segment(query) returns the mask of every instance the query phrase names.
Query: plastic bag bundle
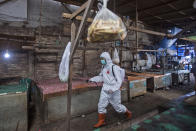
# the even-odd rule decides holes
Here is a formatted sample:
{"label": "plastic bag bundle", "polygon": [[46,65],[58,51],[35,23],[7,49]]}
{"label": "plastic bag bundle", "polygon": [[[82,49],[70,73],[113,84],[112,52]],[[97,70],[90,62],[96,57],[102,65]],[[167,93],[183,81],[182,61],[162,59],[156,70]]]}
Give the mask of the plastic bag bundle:
{"label": "plastic bag bundle", "polygon": [[88,35],[87,40],[90,42],[98,42],[109,41],[120,40],[124,40],[127,34],[126,28],[120,17],[119,17],[107,8],[107,0],[103,0],[103,6],[97,14],[94,19],[92,23],[88,29]]}
{"label": "plastic bag bundle", "polygon": [[156,56],[151,54],[151,56],[152,64],[155,65],[156,63]]}
{"label": "plastic bag bundle", "polygon": [[146,66],[149,70],[152,66],[152,59],[150,55],[151,54],[146,53],[148,59],[146,64],[148,65]]}
{"label": "plastic bag bundle", "polygon": [[69,59],[70,55],[71,42],[70,41],[67,45],[62,58],[59,69],[59,79],[63,82],[67,82],[68,81],[69,73],[69,63],[70,57]]}
{"label": "plastic bag bundle", "polygon": [[120,60],[117,49],[115,48],[113,56],[113,61],[112,59],[113,63],[118,64],[120,63]]}

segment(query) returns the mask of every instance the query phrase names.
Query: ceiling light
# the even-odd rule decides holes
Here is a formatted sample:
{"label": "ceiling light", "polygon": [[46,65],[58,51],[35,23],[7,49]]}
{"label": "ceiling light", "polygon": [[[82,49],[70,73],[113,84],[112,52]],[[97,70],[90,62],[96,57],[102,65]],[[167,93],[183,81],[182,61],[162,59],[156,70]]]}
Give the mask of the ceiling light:
{"label": "ceiling light", "polygon": [[6,59],[10,58],[10,54],[9,53],[7,49],[4,55],[4,56]]}

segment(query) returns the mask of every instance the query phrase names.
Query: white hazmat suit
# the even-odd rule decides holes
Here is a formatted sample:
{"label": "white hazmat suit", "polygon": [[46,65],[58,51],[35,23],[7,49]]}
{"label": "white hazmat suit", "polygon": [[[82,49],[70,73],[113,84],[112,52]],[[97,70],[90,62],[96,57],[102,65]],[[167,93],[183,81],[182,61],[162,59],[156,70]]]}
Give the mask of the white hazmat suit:
{"label": "white hazmat suit", "polygon": [[[90,81],[95,82],[103,82],[103,86],[101,92],[99,101],[98,106],[98,112],[101,114],[106,114],[107,112],[106,108],[108,105],[110,103],[118,113],[126,113],[127,109],[124,105],[121,104],[121,93],[120,88],[122,84],[122,80],[120,72],[122,69],[118,66],[117,65],[113,66],[115,64],[113,64],[110,56],[108,52],[103,52],[100,57],[103,58],[105,58],[106,62],[106,65],[103,66],[101,73],[97,76],[94,77],[90,79]],[[112,70],[112,65],[113,67],[113,73]],[[114,71],[114,76],[113,74]]]}

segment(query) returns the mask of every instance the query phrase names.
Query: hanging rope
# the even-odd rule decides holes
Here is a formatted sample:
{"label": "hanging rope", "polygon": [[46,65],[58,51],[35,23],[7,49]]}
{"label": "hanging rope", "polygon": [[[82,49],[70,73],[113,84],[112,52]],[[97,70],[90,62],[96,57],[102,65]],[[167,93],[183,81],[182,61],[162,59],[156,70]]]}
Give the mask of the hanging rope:
{"label": "hanging rope", "polygon": [[40,20],[39,33],[39,45],[40,47],[41,37],[41,32],[42,18],[42,10],[43,0],[41,0],[40,11],[40,19],[38,20]]}

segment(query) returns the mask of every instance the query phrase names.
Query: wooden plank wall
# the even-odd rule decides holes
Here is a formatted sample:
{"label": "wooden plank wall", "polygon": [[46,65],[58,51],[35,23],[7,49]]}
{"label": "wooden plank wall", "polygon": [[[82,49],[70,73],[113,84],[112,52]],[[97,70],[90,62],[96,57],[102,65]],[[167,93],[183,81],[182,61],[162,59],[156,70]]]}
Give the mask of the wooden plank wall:
{"label": "wooden plank wall", "polygon": [[26,53],[24,52],[13,52],[11,53],[11,57],[8,59],[4,59],[3,55],[4,53],[5,52],[1,52],[0,63],[0,78],[17,77],[28,77],[28,55],[26,51]]}
{"label": "wooden plank wall", "polygon": [[[25,32],[31,38],[35,37],[34,44],[37,44],[39,47],[39,52],[33,51],[26,51],[22,50],[19,46],[24,45],[29,45],[29,43],[21,42],[16,42],[9,41],[10,45],[9,49],[13,48],[13,49],[17,49],[13,45],[17,45],[18,52],[13,51],[14,55],[12,56],[10,60],[4,60],[1,53],[0,62],[0,78],[11,77],[15,76],[28,77],[37,80],[53,78],[58,77],[58,72],[60,61],[67,43],[70,41],[70,24],[69,22],[65,24],[64,28],[51,27],[49,28],[46,27],[42,29],[41,35],[39,35],[38,29],[27,29],[23,29],[24,31],[17,29],[15,35],[20,35],[24,36]],[[98,74],[101,70],[101,66],[99,56],[104,51],[108,51],[112,55],[114,43],[113,42],[101,43],[86,43],[82,40],[74,56],[73,65],[73,76],[91,77]],[[134,33],[129,31],[127,39],[124,42],[124,46],[131,47],[135,46]],[[139,43],[150,43],[150,37],[148,40],[148,36],[140,34]],[[123,61],[130,60],[130,51],[126,52],[122,50],[122,57]],[[8,47],[2,45],[1,43],[5,43],[5,40],[0,41],[0,50],[3,51]],[[12,34],[15,29],[6,29],[6,35]],[[127,68],[131,65],[129,63],[125,63],[123,66]],[[143,40],[142,37],[146,37]],[[42,50],[46,50],[43,53]],[[0,32],[2,35],[3,31]],[[51,52],[49,51],[54,50]]]}

